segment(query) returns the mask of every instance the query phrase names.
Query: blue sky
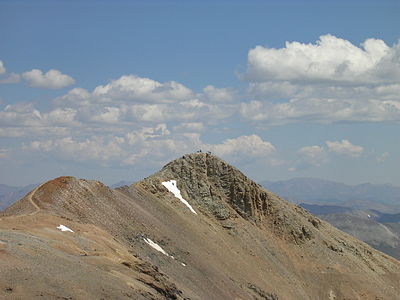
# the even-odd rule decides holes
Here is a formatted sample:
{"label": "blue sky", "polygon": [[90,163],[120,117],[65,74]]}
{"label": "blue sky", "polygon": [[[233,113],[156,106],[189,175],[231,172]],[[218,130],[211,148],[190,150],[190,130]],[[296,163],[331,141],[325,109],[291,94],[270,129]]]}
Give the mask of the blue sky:
{"label": "blue sky", "polygon": [[350,183],[366,182],[400,184],[398,173],[400,162],[399,124],[400,116],[400,2],[393,1],[84,1],[0,1],[0,183],[16,185],[40,182],[61,175],[70,175],[112,183],[122,180],[137,180],[159,169],[165,163],[183,154],[201,149],[209,150],[235,165],[257,180],[276,180],[302,176],[316,177]]}

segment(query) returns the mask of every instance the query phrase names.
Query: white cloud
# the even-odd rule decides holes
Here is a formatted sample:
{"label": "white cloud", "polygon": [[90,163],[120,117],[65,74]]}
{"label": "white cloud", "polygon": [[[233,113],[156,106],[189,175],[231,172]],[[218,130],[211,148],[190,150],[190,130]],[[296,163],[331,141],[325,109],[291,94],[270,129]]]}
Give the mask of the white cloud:
{"label": "white cloud", "polygon": [[15,73],[11,73],[7,75],[6,73],[6,69],[2,61],[0,59],[0,75],[5,74],[8,76],[4,79],[0,79],[0,84],[9,84],[16,83],[20,81],[20,75]]}
{"label": "white cloud", "polygon": [[60,71],[52,69],[45,73],[38,69],[33,69],[33,70],[25,72],[22,75],[23,78],[28,81],[29,86],[37,88],[59,89],[74,84],[75,80],[71,77],[65,74],[62,74]]}
{"label": "white cloud", "polygon": [[220,103],[233,101],[236,97],[235,92],[233,89],[225,88],[217,88],[211,85],[207,85],[203,90],[204,94],[209,101],[212,102],[220,102]]}
{"label": "white cloud", "polygon": [[15,73],[10,73],[7,78],[3,79],[0,80],[0,84],[9,84],[18,83],[20,80],[20,75]]}
{"label": "white cloud", "polygon": [[329,151],[332,152],[342,155],[345,155],[353,157],[359,157],[362,153],[364,149],[360,146],[357,146],[352,144],[347,140],[345,139],[341,141],[326,141],[327,146]]}
{"label": "white cloud", "polygon": [[210,86],[204,88],[205,93],[196,94],[181,84],[173,81],[163,83],[147,78],[143,78],[133,75],[125,75],[106,84],[98,86],[91,92],[81,88],[74,88],[66,94],[55,99],[54,105],[64,107],[74,107],[79,111],[79,115],[82,119],[99,123],[115,124],[122,121],[126,124],[172,122],[182,121],[186,123],[192,122],[215,123],[230,117],[236,110],[237,104],[231,102],[233,93],[230,89],[220,89]]}
{"label": "white cloud", "polygon": [[97,115],[94,115],[91,119],[91,120],[100,122],[109,123],[116,123],[120,120],[121,112],[119,108],[117,107],[106,107],[108,106],[104,107],[104,111]]}
{"label": "white cloud", "polygon": [[114,138],[107,141],[102,137],[95,137],[81,141],[75,139],[70,137],[60,139],[39,141],[32,141],[30,144],[30,149],[45,152],[52,152],[57,156],[74,161],[92,161],[109,162],[117,160],[126,155],[120,146],[119,139]]}
{"label": "white cloud", "polygon": [[96,87],[92,93],[92,96],[98,100],[104,102],[120,99],[125,100],[137,100],[147,102],[168,103],[172,103],[189,99],[193,97],[192,91],[180,83],[173,81],[162,83],[156,81],[148,78],[144,78],[133,75],[126,75],[114,80],[113,80],[108,84]]}
{"label": "white cloud", "polygon": [[[315,145],[313,146],[308,146],[300,148],[297,153],[299,157],[297,164],[298,164],[303,167],[309,165],[320,166],[326,162],[327,162],[327,156],[325,151],[323,147]],[[294,167],[293,170],[295,170]]]}
{"label": "white cloud", "polygon": [[55,99],[54,102],[57,105],[78,105],[76,106],[88,105],[91,94],[86,89],[80,88],[75,88],[71,90],[66,94]]}
{"label": "white cloud", "polygon": [[77,127],[81,126],[81,124],[77,119],[77,110],[70,108],[57,108],[48,112],[42,113],[38,110],[34,108],[33,104],[29,103],[21,103],[13,105],[6,105],[3,110],[0,110],[0,136],[7,137],[32,137],[45,135],[50,136],[54,135],[57,136],[69,134],[70,131]]}
{"label": "white cloud", "polygon": [[270,164],[278,164],[279,162],[275,147],[270,142],[262,140],[259,136],[254,135],[248,136],[241,136],[234,139],[228,139],[218,144],[207,144],[202,142],[198,133],[172,133],[165,124],[159,124],[154,127],[146,127],[120,135],[113,135],[93,136],[89,138],[81,138],[72,136],[52,139],[37,139],[24,146],[24,150],[30,154],[35,153],[42,153],[43,157],[51,156],[71,161],[86,163],[99,163],[103,165],[118,164],[122,166],[141,164],[150,164],[159,165],[186,153],[194,152],[199,149],[209,150],[223,158],[237,162],[250,161],[256,159],[260,159]]}
{"label": "white cloud", "polygon": [[41,113],[39,110],[35,109],[33,105],[29,103],[20,103],[13,105],[7,105],[0,113],[0,125],[5,126],[20,126],[35,127],[61,125],[70,125],[68,126],[79,125],[75,118],[77,113],[77,111],[71,108],[57,108],[47,113]]}
{"label": "white cloud", "polygon": [[240,136],[236,138],[224,140],[221,144],[206,144],[202,145],[203,149],[209,150],[218,155],[218,156],[231,158],[235,160],[244,160],[256,158],[267,158],[265,157],[275,158],[276,149],[271,142],[265,141],[260,137],[256,135],[250,135],[248,136]]}
{"label": "white cloud", "polygon": [[0,60],[0,75],[5,73],[6,71],[6,69],[4,65],[2,60]]}
{"label": "white cloud", "polygon": [[330,98],[331,99],[309,98],[304,99],[292,99],[286,102],[280,103],[274,103],[255,100],[245,103],[241,103],[240,110],[241,115],[246,119],[254,121],[263,121],[270,125],[279,125],[296,122],[312,122],[325,123],[345,121],[351,121],[358,122],[365,121],[369,122],[400,121],[400,101],[385,100],[381,101],[375,100],[354,100],[350,101],[346,100]]}
{"label": "white cloud", "polygon": [[387,46],[384,41],[377,39],[367,39],[360,47],[354,46],[351,42],[328,34],[320,37],[316,44],[306,44],[298,42],[287,42],[284,48],[279,49],[267,48],[260,46],[250,50],[248,54],[248,68],[246,77],[253,81],[280,81],[303,82],[333,82],[357,84],[366,84],[384,82],[397,82],[400,78],[400,63],[399,59],[400,45],[392,47]]}
{"label": "white cloud", "polygon": [[390,48],[381,40],[369,39],[364,42],[361,47],[354,46],[351,42],[329,35],[325,35],[315,44],[305,44],[297,42],[286,43],[286,47],[279,49],[267,48],[259,46],[249,51],[248,70],[244,77],[249,80],[248,95],[253,100],[241,103],[240,112],[245,119],[265,123],[269,125],[280,125],[293,122],[316,122],[323,123],[347,121],[366,122],[400,121],[400,43]]}

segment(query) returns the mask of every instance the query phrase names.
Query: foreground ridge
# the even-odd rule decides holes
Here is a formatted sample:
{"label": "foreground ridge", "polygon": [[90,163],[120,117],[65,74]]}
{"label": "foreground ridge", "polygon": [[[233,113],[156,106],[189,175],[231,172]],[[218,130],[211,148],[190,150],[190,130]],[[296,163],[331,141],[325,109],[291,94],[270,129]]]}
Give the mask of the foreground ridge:
{"label": "foreground ridge", "polygon": [[102,298],[123,299],[385,299],[395,299],[400,292],[400,263],[324,222],[297,206],[264,189],[237,169],[216,156],[205,152],[185,155],[169,163],[158,172],[135,184],[112,190],[100,182],[69,177],[60,177],[43,184],[3,212],[0,222],[0,295],[6,299],[39,299],[46,298],[98,299]]}

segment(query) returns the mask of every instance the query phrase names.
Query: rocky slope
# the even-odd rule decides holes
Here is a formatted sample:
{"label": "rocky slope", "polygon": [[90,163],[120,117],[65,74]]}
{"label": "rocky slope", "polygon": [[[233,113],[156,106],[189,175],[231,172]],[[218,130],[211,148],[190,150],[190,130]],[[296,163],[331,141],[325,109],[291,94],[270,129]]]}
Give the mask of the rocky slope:
{"label": "rocky slope", "polygon": [[[72,177],[61,177],[43,184],[6,210],[0,220],[0,295],[6,299],[104,299],[245,299],[395,299],[400,293],[400,263],[318,219],[301,208],[289,203],[253,182],[238,170],[215,156],[198,153],[187,155],[168,164],[162,170],[138,183],[112,190],[98,181],[79,180]],[[63,232],[56,228],[62,223],[74,232]]]}

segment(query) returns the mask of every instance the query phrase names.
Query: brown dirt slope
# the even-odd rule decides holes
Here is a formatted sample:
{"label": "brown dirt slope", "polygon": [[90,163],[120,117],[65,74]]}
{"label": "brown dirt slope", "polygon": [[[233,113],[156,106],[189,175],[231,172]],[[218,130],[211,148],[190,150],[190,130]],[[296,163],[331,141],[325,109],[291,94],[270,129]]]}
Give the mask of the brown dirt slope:
{"label": "brown dirt slope", "polygon": [[[0,295],[21,295],[37,295],[47,292],[68,299],[123,299],[122,291],[135,299],[145,298],[236,299],[396,299],[400,293],[400,263],[318,219],[301,208],[291,204],[261,187],[236,169],[213,155],[198,153],[187,155],[170,163],[157,173],[134,185],[113,190],[96,181],[80,180],[70,177],[61,177],[47,182],[6,210],[0,220],[0,257],[2,272]],[[198,214],[192,213],[189,208],[164,187],[161,182],[175,179],[182,195]],[[63,224],[73,229],[74,233],[58,231],[57,224]],[[150,240],[161,246],[165,254],[146,244]],[[95,289],[104,284],[104,291]],[[34,274],[47,274],[44,278]],[[57,262],[64,266],[58,269]]]}

